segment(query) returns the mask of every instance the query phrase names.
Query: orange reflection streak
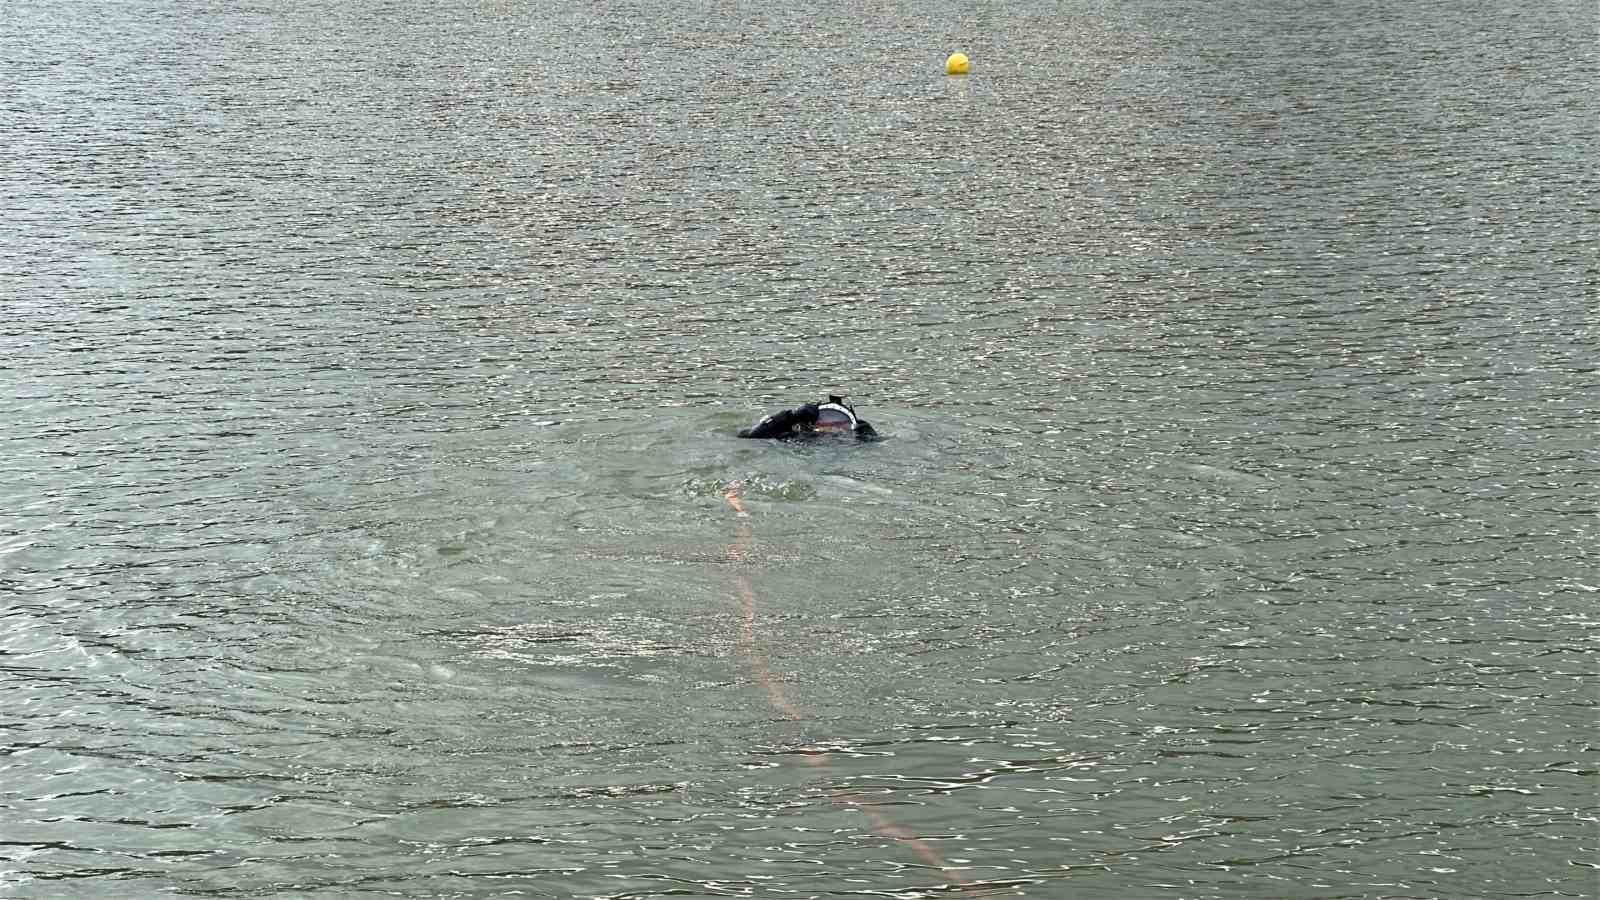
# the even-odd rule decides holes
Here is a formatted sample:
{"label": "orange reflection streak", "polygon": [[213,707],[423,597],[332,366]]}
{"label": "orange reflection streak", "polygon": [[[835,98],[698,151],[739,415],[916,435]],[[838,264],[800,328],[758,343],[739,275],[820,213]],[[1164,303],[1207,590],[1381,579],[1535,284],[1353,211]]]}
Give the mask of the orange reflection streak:
{"label": "orange reflection streak", "polygon": [[[742,608],[740,650],[755,681],[763,687],[774,710],[792,722],[805,718],[790,700],[780,684],[773,676],[756,639],[758,620],[755,594],[745,565],[751,560],[752,532],[749,513],[742,500],[741,482],[732,482],[723,495],[739,521],[736,539],[729,549],[729,559],[742,565],[734,580]],[[931,846],[906,829],[898,825],[877,808],[861,803],[850,792],[831,790],[828,797],[836,806],[853,808],[861,811],[871,823],[874,832],[908,847],[927,864],[937,869],[948,883],[970,896],[976,896],[970,883],[959,876],[958,870],[946,863]],[[828,765],[821,752],[806,752],[801,758],[812,767],[825,772]]]}

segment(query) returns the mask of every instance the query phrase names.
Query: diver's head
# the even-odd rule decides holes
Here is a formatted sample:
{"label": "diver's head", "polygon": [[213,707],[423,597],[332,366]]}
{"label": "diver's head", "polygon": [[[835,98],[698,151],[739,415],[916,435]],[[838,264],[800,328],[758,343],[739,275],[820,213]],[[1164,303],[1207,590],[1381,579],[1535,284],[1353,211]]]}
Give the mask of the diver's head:
{"label": "diver's head", "polygon": [[857,425],[857,419],[853,411],[842,397],[830,395],[827,402],[818,405],[817,419],[813,427],[815,431],[833,433],[846,433],[853,432]]}

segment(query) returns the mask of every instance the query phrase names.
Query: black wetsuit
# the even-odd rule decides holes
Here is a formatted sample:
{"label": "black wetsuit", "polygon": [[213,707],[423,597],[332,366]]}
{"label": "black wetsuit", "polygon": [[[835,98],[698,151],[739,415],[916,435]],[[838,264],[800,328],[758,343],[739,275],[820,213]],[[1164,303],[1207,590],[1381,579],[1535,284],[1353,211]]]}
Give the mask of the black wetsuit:
{"label": "black wetsuit", "polygon": [[[797,408],[774,413],[765,417],[753,426],[739,431],[737,437],[744,438],[789,440],[823,436],[828,433],[815,430],[814,426],[818,419],[820,403],[808,403]],[[872,441],[881,439],[874,428],[864,419],[856,418],[854,433],[855,438],[862,441]],[[837,398],[829,398],[833,402],[838,402]]]}

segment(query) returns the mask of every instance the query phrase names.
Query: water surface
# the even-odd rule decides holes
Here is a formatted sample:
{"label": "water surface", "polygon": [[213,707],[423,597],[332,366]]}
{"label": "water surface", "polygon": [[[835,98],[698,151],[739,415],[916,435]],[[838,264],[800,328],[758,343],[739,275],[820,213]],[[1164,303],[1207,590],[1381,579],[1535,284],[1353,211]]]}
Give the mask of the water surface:
{"label": "water surface", "polygon": [[[190,896],[485,897],[1579,897],[1596,895],[1598,370],[1593,6],[1080,2],[966,5],[418,4],[22,3],[0,23],[0,285],[0,894],[16,898]],[[788,447],[730,437],[756,416],[841,391],[889,438],[875,445]],[[953,49],[974,59],[969,78],[941,75]]]}

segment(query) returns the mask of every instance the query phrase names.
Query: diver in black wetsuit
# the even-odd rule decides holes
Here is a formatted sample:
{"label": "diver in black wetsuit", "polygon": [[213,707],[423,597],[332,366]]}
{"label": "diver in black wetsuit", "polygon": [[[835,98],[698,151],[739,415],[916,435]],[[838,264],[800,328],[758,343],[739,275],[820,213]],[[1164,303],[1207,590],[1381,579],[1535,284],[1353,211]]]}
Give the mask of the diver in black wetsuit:
{"label": "diver in black wetsuit", "polygon": [[875,441],[881,438],[868,422],[856,416],[852,407],[840,396],[830,395],[826,402],[806,404],[794,409],[782,411],[766,416],[750,428],[741,429],[737,435],[742,438],[790,440],[795,439],[808,439],[824,435],[843,435],[851,433],[859,441]]}

